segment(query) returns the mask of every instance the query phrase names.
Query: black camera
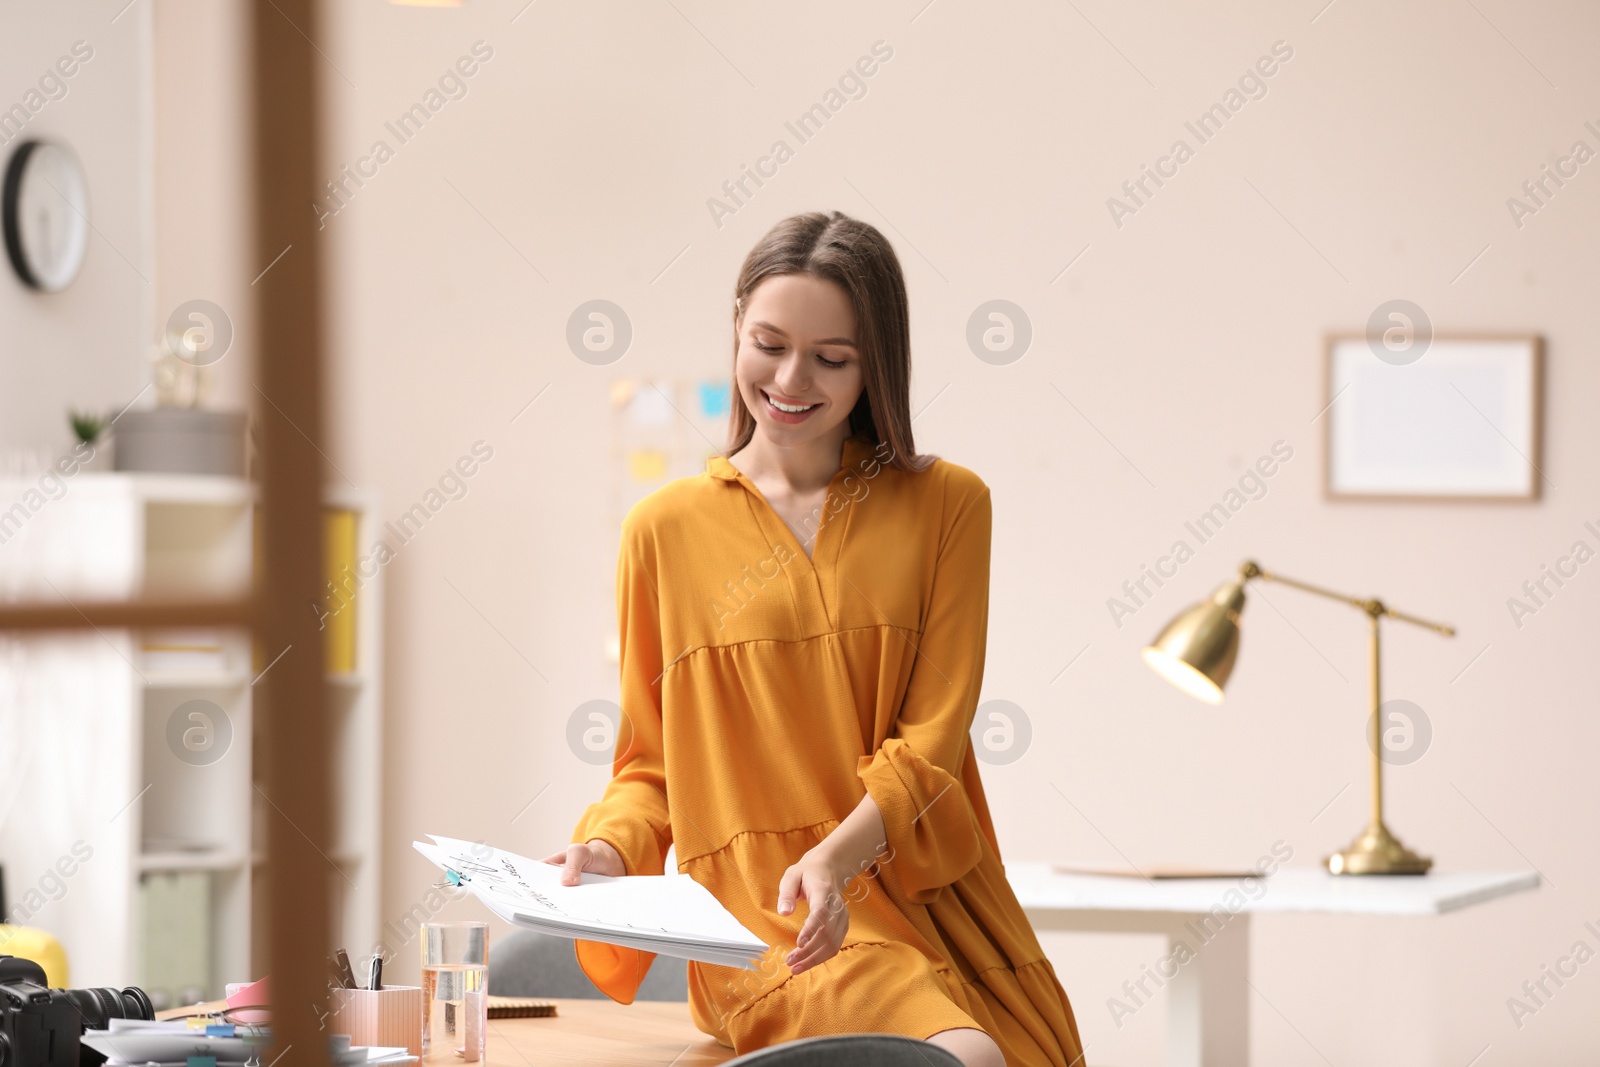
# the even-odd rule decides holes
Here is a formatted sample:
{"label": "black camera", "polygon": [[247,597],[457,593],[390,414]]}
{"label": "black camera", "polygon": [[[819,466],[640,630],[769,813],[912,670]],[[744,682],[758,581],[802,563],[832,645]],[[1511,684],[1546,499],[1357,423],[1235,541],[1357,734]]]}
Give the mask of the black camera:
{"label": "black camera", "polygon": [[49,989],[43,968],[29,959],[0,955],[0,1067],[98,1067],[106,1057],[80,1042],[86,1028],[107,1029],[112,1018],[153,1020],[155,1010],[144,990],[132,986],[119,991],[111,988]]}

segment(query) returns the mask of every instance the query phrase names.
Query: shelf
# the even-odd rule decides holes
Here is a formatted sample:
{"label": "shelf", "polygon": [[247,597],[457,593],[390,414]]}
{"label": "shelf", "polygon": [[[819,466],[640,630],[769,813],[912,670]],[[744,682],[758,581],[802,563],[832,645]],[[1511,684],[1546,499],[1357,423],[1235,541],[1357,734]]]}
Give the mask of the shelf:
{"label": "shelf", "polygon": [[342,485],[330,485],[323,488],[323,501],[326,506],[375,514],[377,506],[376,494],[368,490],[357,489]]}
{"label": "shelf", "polygon": [[229,870],[243,868],[246,864],[244,853],[233,849],[198,849],[145,852],[138,856],[138,867],[141,872],[160,871],[216,870]]}
{"label": "shelf", "polygon": [[144,502],[159,504],[204,504],[226,506],[241,506],[255,502],[257,491],[253,482],[230,476],[143,472],[89,472],[78,474],[73,482],[84,479],[83,484],[126,484]]}
{"label": "shelf", "polygon": [[[327,858],[335,865],[345,867],[367,863],[370,859],[369,853],[352,851],[335,851],[327,854]],[[251,866],[260,867],[268,863],[268,856],[263,850],[252,853],[250,860]]]}
{"label": "shelf", "polygon": [[[251,785],[258,762],[255,681],[272,660],[253,665],[249,626],[127,626],[103,643],[91,635],[69,655],[32,657],[14,666],[28,685],[19,692],[42,714],[71,713],[73,740],[95,772],[89,776],[35,775],[36,807],[56,813],[59,833],[31,833],[24,819],[0,827],[0,853],[20,870],[48,869],[58,861],[59,839],[94,841],[96,857],[75,875],[72,893],[108,906],[56,909],[51,927],[72,956],[73,971],[100,985],[141,981],[154,928],[139,902],[194,891],[181,908],[206,908],[208,997],[221,996],[221,983],[258,977],[269,946],[255,907],[269,871],[265,837],[281,817]],[[249,596],[260,552],[260,487],[240,478],[163,473],[84,471],[74,477],[68,502],[40,509],[0,554],[0,585],[21,594],[109,600]],[[344,944],[373,944],[382,923],[377,872],[382,860],[382,653],[382,573],[360,583],[353,639],[360,671],[323,673],[330,762],[336,771],[324,847],[346,876],[334,877],[333,934]],[[202,699],[223,713],[209,725],[228,732],[226,746],[210,760],[191,759],[169,730],[191,731],[204,723],[179,721]],[[370,546],[381,537],[377,494],[343,487],[326,494],[326,507],[354,511],[353,543]],[[0,476],[0,495],[36,488],[36,479]]]}
{"label": "shelf", "polygon": [[250,676],[246,672],[234,670],[145,670],[141,672],[147,689],[230,689],[243,687],[250,683]]}

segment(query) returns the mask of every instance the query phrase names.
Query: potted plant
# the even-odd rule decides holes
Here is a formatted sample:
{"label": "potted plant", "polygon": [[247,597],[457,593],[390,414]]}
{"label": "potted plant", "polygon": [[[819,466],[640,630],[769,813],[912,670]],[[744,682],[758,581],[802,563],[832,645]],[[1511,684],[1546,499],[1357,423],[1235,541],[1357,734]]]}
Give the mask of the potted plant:
{"label": "potted plant", "polygon": [[76,442],[73,453],[77,460],[77,469],[81,471],[102,471],[112,469],[108,448],[108,442],[103,439],[110,420],[101,415],[69,409],[68,417]]}

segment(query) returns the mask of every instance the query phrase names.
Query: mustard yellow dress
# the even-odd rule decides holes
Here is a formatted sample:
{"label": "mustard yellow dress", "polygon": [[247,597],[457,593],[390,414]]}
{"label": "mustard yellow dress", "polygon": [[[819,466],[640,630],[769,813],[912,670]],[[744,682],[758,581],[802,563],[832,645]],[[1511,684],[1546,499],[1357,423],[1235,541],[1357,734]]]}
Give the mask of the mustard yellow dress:
{"label": "mustard yellow dress", "polygon": [[[922,473],[888,467],[886,448],[857,435],[846,440],[810,557],[747,476],[718,455],[701,475],[673,481],[636,504],[624,519],[617,580],[623,714],[613,775],[600,801],[586,809],[571,840],[604,839],[618,850],[629,874],[661,874],[668,845],[675,844],[677,868],[706,887],[743,925],[773,947],[755,971],[690,963],[690,1009],[697,1027],[740,1054],[794,1038],[870,1030],[923,1038],[954,1027],[979,1027],[997,1041],[1010,1065],[1082,1066],[1082,1047],[1072,1008],[1005,877],[969,734],[979,696],[985,657],[992,511],[988,487],[973,471],[940,459]],[[841,952],[823,964],[794,976],[782,962],[809,911],[802,903],[786,918],[775,910],[781,874],[855,808],[869,792],[884,814],[888,848],[846,888],[851,920]],[[581,940],[576,953],[585,972],[610,998],[630,1004],[653,955]]]}

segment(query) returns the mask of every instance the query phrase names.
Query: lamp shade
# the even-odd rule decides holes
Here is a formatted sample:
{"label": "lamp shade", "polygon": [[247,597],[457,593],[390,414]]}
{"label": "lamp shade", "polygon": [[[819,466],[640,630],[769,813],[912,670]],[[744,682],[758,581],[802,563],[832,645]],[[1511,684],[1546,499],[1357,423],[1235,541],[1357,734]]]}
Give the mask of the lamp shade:
{"label": "lamp shade", "polygon": [[1223,583],[1209,598],[1190,607],[1173,619],[1143,651],[1144,660],[1166,679],[1193,696],[1212,704],[1222,703],[1224,687],[1234,666],[1239,646],[1239,616],[1245,601],[1242,581]]}

